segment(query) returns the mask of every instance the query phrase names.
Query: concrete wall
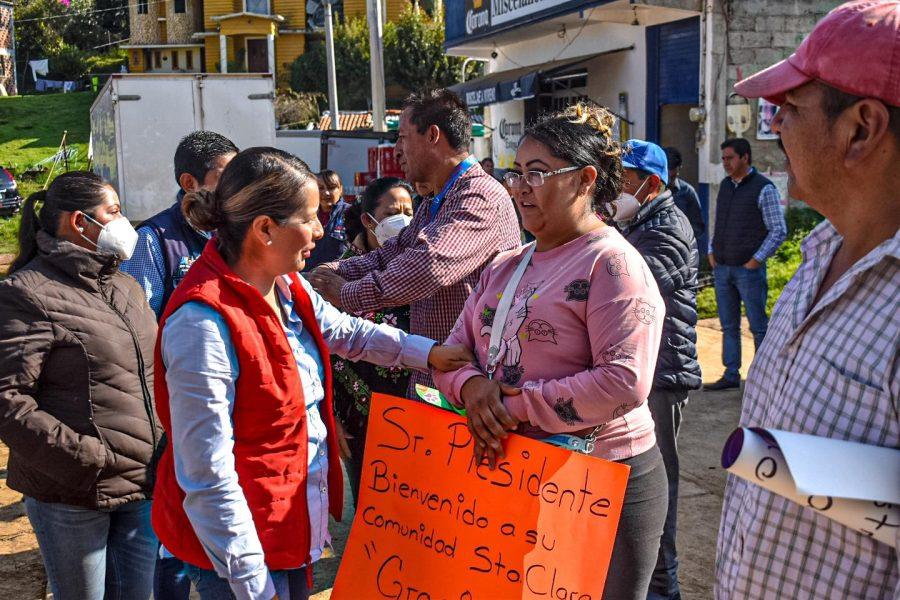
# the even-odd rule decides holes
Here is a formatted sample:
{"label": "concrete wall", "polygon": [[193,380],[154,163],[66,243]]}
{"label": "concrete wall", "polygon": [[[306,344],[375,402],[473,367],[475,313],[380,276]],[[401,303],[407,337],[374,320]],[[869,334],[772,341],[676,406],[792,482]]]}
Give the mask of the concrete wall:
{"label": "concrete wall", "polygon": [[289,29],[305,29],[306,25],[306,3],[293,0],[272,0],[273,12],[284,17],[285,21],[279,25],[279,27]]}
{"label": "concrete wall", "polygon": [[[729,9],[722,24],[727,35],[727,92],[732,92],[740,70],[742,76],[746,77],[789,56],[822,17],[842,2],[837,0],[742,0],[728,3]],[[756,140],[757,114],[757,100],[751,100],[752,123],[750,129],[743,135],[752,143],[754,163],[763,171],[769,170],[782,171],[784,158],[775,141]]]}
{"label": "concrete wall", "polygon": [[[382,6],[382,12],[386,20],[391,21],[396,20],[405,9],[412,6],[411,0],[381,0]],[[367,0],[344,0],[343,5],[344,14],[346,18],[359,17],[365,18],[367,13]]]}
{"label": "concrete wall", "polygon": [[275,38],[276,68],[280,83],[282,75],[290,76],[290,67],[296,58],[305,52],[306,38],[305,34],[293,34],[281,33]]}
{"label": "concrete wall", "polygon": [[[218,36],[210,36],[204,38],[205,51],[204,54],[205,59],[204,72],[211,73],[219,72],[220,49]],[[229,41],[228,45],[231,45]]]}
{"label": "concrete wall", "polygon": [[143,49],[128,49],[128,56],[129,62],[128,67],[128,71],[132,73],[143,73],[152,65],[145,64],[145,57]]}
{"label": "concrete wall", "polygon": [[14,62],[12,56],[0,55],[0,82],[8,95],[16,95],[17,91],[16,82],[14,76]]}
{"label": "concrete wall", "polygon": [[[647,82],[646,27],[692,16],[688,11],[700,8],[695,0],[672,0],[667,7],[658,7],[654,1],[653,8],[640,11],[640,25],[612,22],[590,22],[581,29],[571,28],[563,38],[559,36],[556,28],[546,26],[541,28],[548,33],[539,37],[530,37],[520,42],[504,44],[497,58],[490,62],[490,72],[511,70],[523,66],[541,65],[552,60],[575,59],[633,46],[633,48],[598,57],[585,63],[588,72],[587,95],[593,100],[618,112],[620,92],[628,93],[628,117],[634,124],[630,131],[630,137],[643,137],[646,132],[646,90]],[[611,12],[610,16],[620,16]]]}
{"label": "concrete wall", "polygon": [[204,27],[206,31],[214,31],[218,28],[218,24],[212,20],[212,17],[244,11],[243,0],[201,0],[203,4]]}
{"label": "concrete wall", "polygon": [[13,20],[13,9],[12,5],[0,4],[0,49],[7,49],[11,50],[13,46],[13,30],[12,26]]}
{"label": "concrete wall", "polygon": [[588,74],[587,94],[589,98],[618,113],[619,93],[624,92],[628,93],[628,117],[634,124],[631,129],[631,137],[644,138],[646,131],[646,103],[645,98],[647,82],[645,28],[611,25],[610,27],[623,28],[632,36],[635,48],[599,57],[586,63]]}

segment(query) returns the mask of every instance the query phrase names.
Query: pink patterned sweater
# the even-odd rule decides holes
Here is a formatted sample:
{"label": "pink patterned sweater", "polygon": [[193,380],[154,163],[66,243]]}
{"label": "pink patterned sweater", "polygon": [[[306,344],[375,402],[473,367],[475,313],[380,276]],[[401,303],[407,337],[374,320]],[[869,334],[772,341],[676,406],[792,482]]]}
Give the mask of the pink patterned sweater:
{"label": "pink patterned sweater", "polygon": [[[665,308],[654,279],[640,254],[613,228],[605,225],[564,245],[545,252],[535,252],[519,284],[506,321],[496,379],[522,389],[522,395],[504,396],[504,403],[513,416],[522,421],[518,433],[538,438],[558,433],[585,434],[601,424],[593,455],[610,460],[629,458],[650,449],[655,443],[654,424],[646,401],[653,379]],[[462,343],[473,350],[482,369],[485,364],[497,301],[524,253],[524,248],[502,253],[485,269],[446,343]],[[460,391],[465,381],[484,372],[474,365],[449,373],[432,373],[437,386],[451,402],[461,406]]]}

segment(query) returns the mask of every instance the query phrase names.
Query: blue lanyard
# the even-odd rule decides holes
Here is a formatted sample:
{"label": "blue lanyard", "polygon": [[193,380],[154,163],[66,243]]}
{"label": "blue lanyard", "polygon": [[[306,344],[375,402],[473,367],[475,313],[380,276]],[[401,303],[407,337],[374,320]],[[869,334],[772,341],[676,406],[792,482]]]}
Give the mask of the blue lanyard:
{"label": "blue lanyard", "polygon": [[476,158],[470,155],[463,161],[459,164],[441,190],[440,193],[433,197],[429,206],[429,223],[435,218],[442,204],[446,194],[464,173],[478,162]]}

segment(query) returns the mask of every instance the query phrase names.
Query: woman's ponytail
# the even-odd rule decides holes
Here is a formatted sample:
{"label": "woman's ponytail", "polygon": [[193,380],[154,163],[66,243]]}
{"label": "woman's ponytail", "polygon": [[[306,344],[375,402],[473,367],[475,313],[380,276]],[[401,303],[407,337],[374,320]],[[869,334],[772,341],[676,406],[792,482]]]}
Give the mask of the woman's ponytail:
{"label": "woman's ponytail", "polygon": [[39,214],[46,197],[46,190],[41,190],[30,195],[23,206],[19,234],[19,252],[10,269],[9,275],[23,267],[37,255],[37,233],[40,228]]}

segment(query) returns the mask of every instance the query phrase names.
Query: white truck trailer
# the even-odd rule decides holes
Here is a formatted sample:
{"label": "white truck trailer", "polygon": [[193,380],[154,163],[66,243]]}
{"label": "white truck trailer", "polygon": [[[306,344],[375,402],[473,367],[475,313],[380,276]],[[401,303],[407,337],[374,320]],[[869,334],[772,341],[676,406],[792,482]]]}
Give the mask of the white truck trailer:
{"label": "white truck trailer", "polygon": [[253,146],[275,146],[274,82],[270,74],[116,74],[109,78],[91,108],[91,141],[94,171],[111,183],[118,192],[125,215],[133,222],[139,222],[170,206],[178,189],[173,170],[173,156],[178,143],[187,133],[202,129],[218,132],[230,139],[241,149]]}
{"label": "white truck trailer", "polygon": [[393,146],[397,138],[397,131],[377,132],[362,130],[347,131],[325,130],[277,130],[275,143],[276,147],[297,156],[306,162],[315,173],[327,169],[337,172],[342,182],[345,195],[352,197],[363,193],[365,182],[357,181],[357,174],[361,172],[370,172],[376,177],[386,175],[378,170],[380,165],[372,166],[369,162],[369,150],[376,147]]}

